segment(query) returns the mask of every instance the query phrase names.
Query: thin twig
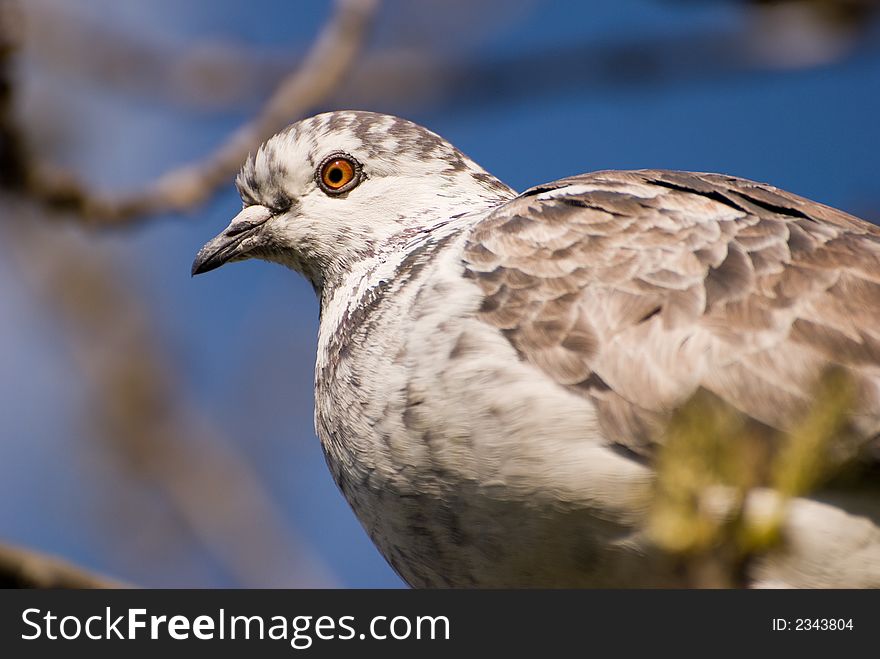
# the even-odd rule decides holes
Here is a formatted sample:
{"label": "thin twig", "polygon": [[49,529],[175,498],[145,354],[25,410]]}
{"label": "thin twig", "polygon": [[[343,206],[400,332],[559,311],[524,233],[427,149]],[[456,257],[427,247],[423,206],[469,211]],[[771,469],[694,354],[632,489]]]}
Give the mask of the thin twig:
{"label": "thin twig", "polygon": [[260,143],[319,103],[336,89],[355,61],[364,41],[379,0],[337,0],[335,12],[298,69],[283,80],[255,119],[238,129],[218,149],[203,160],[171,170],[141,190],[117,197],[105,196],[95,192],[71,175],[45,165],[33,166],[29,172],[28,187],[31,195],[53,209],[79,214],[91,224],[104,225],[126,224],[160,213],[185,211],[202,203],[220,186],[231,178],[245,159]]}

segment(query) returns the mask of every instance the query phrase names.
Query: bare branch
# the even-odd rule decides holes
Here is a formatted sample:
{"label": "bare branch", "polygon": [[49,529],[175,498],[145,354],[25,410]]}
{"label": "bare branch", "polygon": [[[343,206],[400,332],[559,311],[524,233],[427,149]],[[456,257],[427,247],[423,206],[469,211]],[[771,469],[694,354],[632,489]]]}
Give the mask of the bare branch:
{"label": "bare branch", "polygon": [[348,72],[362,46],[379,0],[337,0],[335,11],[298,70],[283,80],[255,119],[238,129],[212,154],[201,161],[172,170],[139,191],[118,197],[104,196],[95,193],[72,176],[44,165],[33,165],[28,173],[28,193],[56,210],[78,213],[93,224],[118,225],[159,213],[184,211],[204,202],[217,188],[232,177],[249,153],[263,141],[330,95]]}
{"label": "bare branch", "polygon": [[0,588],[43,588],[88,589],[127,588],[126,584],[75,566],[65,561],[36,551],[0,543]]}

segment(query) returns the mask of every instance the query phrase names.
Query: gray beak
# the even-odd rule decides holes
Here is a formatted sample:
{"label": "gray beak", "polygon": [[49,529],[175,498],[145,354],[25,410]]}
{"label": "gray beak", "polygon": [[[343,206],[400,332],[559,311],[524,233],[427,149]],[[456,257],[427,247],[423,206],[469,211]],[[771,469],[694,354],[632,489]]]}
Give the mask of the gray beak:
{"label": "gray beak", "polygon": [[260,236],[263,226],[272,216],[272,210],[260,205],[252,205],[246,207],[236,216],[225,230],[202,247],[198,253],[193,263],[191,272],[193,276],[213,270],[231,261],[244,260],[251,251],[260,245]]}

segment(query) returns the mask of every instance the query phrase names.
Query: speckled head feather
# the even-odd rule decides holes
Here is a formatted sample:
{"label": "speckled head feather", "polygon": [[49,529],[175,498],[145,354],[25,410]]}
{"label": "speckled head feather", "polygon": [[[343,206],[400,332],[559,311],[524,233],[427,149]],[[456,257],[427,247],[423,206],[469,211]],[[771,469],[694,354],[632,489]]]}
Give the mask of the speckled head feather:
{"label": "speckled head feather", "polygon": [[303,182],[290,168],[291,157],[295,154],[303,158],[308,167],[305,174],[310,177],[324,155],[333,151],[344,151],[358,158],[369,173],[388,175],[409,171],[415,174],[437,176],[430,184],[445,188],[453,188],[461,183],[462,177],[468,177],[489,196],[508,195],[510,189],[441,137],[423,127],[402,118],[370,112],[353,110],[331,112],[317,115],[293,124],[267,141],[244,164],[236,180],[237,187],[245,203],[276,204],[282,206],[290,201],[284,195],[291,191],[291,183]]}
{"label": "speckled head feather", "polygon": [[[404,119],[363,111],[340,111],[321,114],[296,123],[267,141],[245,163],[236,181],[245,208],[222,235],[202,249],[192,271],[202,272],[227,262],[253,257],[280,262],[304,274],[321,293],[328,281],[336,283],[357,262],[391,248],[415,232],[427,230],[452,216],[486,209],[514,196],[513,191],[433,132]],[[341,194],[329,194],[317,183],[318,170],[327,157],[336,154],[351,159],[358,169],[360,183]]]}

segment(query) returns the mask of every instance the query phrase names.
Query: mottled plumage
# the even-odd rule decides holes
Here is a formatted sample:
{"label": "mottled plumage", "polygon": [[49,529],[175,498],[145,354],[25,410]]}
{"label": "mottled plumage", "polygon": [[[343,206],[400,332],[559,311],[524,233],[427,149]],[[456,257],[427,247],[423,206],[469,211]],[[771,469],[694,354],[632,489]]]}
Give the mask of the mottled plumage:
{"label": "mottled plumage", "polygon": [[473,278],[485,294],[479,317],[501,330],[520,355],[560,385],[592,400],[606,437],[641,454],[651,454],[651,427],[657,429],[656,421],[703,387],[756,420],[785,430],[806,411],[818,378],[832,365],[848,367],[862,386],[861,406],[868,435],[877,434],[880,412],[880,229],[852,216],[762,184],[727,176],[663,171],[595,172],[534,188],[497,210],[474,228],[465,249],[466,276]]}
{"label": "mottled plumage", "polygon": [[[766,428],[787,430],[804,414],[818,378],[832,366],[846,370],[858,386],[857,413],[836,447],[839,460],[875,460],[880,412],[880,230],[852,216],[759,183],[726,176],[663,171],[596,172],[532,188],[519,196],[435,134],[402,119],[362,112],[337,112],[306,119],[270,140],[243,168],[238,183],[246,209],[195,259],[194,273],[250,256],[281,262],[306,275],[322,300],[316,378],[316,427],[335,480],[385,557],[410,584],[418,586],[678,586],[682,576],[646,536],[643,523],[653,495],[653,465],[671,411],[703,388]],[[880,586],[880,504],[875,487],[867,501],[825,493],[791,502],[784,525],[785,544],[750,567],[748,579],[755,586]],[[349,158],[362,177],[338,196],[321,185],[318,169],[330,153]],[[773,493],[757,492],[749,508],[759,516]]]}

